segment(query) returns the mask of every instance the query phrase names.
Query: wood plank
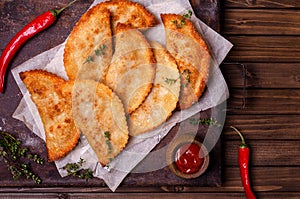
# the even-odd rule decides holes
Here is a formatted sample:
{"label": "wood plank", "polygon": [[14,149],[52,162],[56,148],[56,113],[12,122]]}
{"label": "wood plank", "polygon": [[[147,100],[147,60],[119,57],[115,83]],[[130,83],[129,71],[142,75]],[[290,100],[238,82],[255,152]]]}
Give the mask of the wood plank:
{"label": "wood plank", "polygon": [[[199,199],[197,198],[206,199],[212,198],[225,199],[240,199],[245,198],[245,194],[243,193],[190,193],[157,193],[149,195],[142,194],[138,193],[128,194],[128,192],[125,196],[125,194],[109,194],[101,195],[101,197],[108,198],[113,198],[134,199],[146,199],[155,198],[159,199],[163,198],[168,199],[180,199],[184,198],[189,199]],[[257,194],[262,198],[281,198],[278,196],[289,198],[295,198],[300,195],[299,194],[294,192],[295,193],[286,194],[288,195],[282,194],[276,195],[276,193],[267,193]],[[75,199],[82,198],[82,196],[93,199],[94,198],[99,198],[100,195],[92,194],[85,195],[81,194],[70,194],[70,199]]]}
{"label": "wood plank", "polygon": [[294,36],[225,36],[228,40],[232,42],[234,46],[227,56],[226,61],[229,62],[252,62],[259,63],[263,62],[272,63],[284,62],[288,63],[291,62],[295,62],[300,63],[300,37]]}
{"label": "wood plank", "polygon": [[300,35],[300,10],[275,10],[255,9],[251,10],[239,9],[224,9],[224,15],[221,20],[222,27],[222,31],[224,34],[253,35],[265,34],[272,35]]}
{"label": "wood plank", "polygon": [[[300,140],[293,141],[273,140],[268,140],[267,142],[263,140],[249,140],[248,138],[247,142],[251,150],[250,160],[252,166],[299,166],[300,164]],[[227,140],[223,142],[224,148],[224,162],[226,166],[238,166],[238,159],[237,159],[239,144],[242,142],[239,140]]]}
{"label": "wood plank", "polygon": [[[252,183],[253,188],[256,192],[261,191],[275,191],[273,192],[297,191],[297,193],[300,189],[300,167],[250,167],[250,176]],[[226,167],[224,173],[224,177],[226,180],[223,185],[227,190],[235,191],[233,190],[243,190],[239,173],[239,168],[235,167]]]}
{"label": "wood plank", "polygon": [[[97,198],[112,198],[120,199],[118,198],[129,199],[142,199],[155,198],[159,199],[163,198],[178,199],[176,198],[183,199],[181,198],[193,199],[197,199],[201,196],[201,199],[207,199],[211,198],[226,199],[230,198],[233,199],[241,199],[245,198],[245,193],[180,193],[182,194],[174,193],[151,193],[149,196],[149,193],[109,193],[92,193],[80,194],[76,193],[56,194],[49,193],[31,194],[18,194],[14,193],[12,194],[3,194],[0,199],[5,199],[9,198],[16,199],[21,199],[21,198],[25,199],[30,198],[37,199],[60,198],[58,199],[67,198],[73,199],[84,198],[90,199]],[[278,199],[280,198],[298,199],[300,194],[297,192],[284,193],[280,192],[276,192],[272,193],[260,193],[258,194],[260,198],[267,198]]]}
{"label": "wood plank", "polygon": [[[300,189],[300,167],[269,167],[266,166],[262,167],[251,167],[251,176],[253,188],[258,194],[258,196],[263,196],[264,192],[274,195],[280,192],[298,192]],[[224,183],[219,187],[182,186],[142,187],[134,187],[122,186],[117,189],[114,195],[123,194],[127,195],[131,193],[142,193],[151,192],[151,196],[157,193],[167,192],[171,193],[176,192],[192,193],[197,192],[212,193],[212,197],[217,193],[232,193],[239,192],[243,193],[243,189],[238,167],[225,167],[223,172],[224,176]],[[28,194],[37,195],[44,193],[49,193],[52,195],[54,193],[64,198],[63,196],[69,196],[70,193],[81,195],[89,194],[101,195],[105,195],[111,192],[107,187],[99,187],[95,186],[85,187],[75,187],[71,185],[68,187],[62,187],[58,186],[54,187],[50,187],[30,188],[26,187],[20,188],[4,188],[0,189],[0,195],[5,194],[13,194],[30,195]]]}
{"label": "wood plank", "polygon": [[225,0],[224,3],[225,8],[248,8],[246,9],[255,8],[299,8],[300,6],[300,1],[296,0],[254,0]]}
{"label": "wood plank", "polygon": [[299,63],[292,63],[288,64],[284,63],[243,63],[246,69],[247,70],[243,71],[243,67],[241,65],[232,63],[234,64],[224,64],[220,67],[227,83],[230,88],[244,88],[244,78],[243,73],[246,72],[246,82],[247,88],[300,88],[300,76]]}
{"label": "wood plank", "polygon": [[238,139],[237,134],[229,127],[234,126],[240,130],[243,134],[246,139],[250,139],[257,140],[257,139],[266,141],[269,140],[300,140],[300,115],[240,115],[227,115],[227,116],[222,134],[225,140],[232,139]]}
{"label": "wood plank", "polygon": [[288,115],[296,114],[300,114],[300,90],[298,89],[249,89],[246,90],[246,104],[244,110],[231,110],[236,107],[241,107],[241,103],[244,96],[243,94],[243,90],[239,89],[230,89],[230,97],[227,101],[227,108],[229,109],[228,114],[261,114],[268,115],[272,114],[276,115],[281,114],[290,114]]}

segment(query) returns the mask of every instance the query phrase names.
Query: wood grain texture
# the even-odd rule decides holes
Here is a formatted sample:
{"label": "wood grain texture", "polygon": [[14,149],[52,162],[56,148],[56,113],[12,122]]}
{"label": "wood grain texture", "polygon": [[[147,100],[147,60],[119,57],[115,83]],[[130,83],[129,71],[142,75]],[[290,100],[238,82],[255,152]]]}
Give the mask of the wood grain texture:
{"label": "wood grain texture", "polygon": [[[300,167],[270,167],[264,166],[266,167],[252,167],[250,173],[251,171],[251,175],[253,187],[254,191],[269,191],[267,192],[276,191],[291,191],[291,192],[295,191],[299,191],[300,187]],[[234,167],[226,168],[224,173],[225,175],[224,177],[229,180],[224,183],[224,187],[232,188],[232,192],[234,190],[242,189],[240,176],[238,175],[239,171],[239,168]]]}
{"label": "wood grain texture", "polygon": [[288,143],[291,141],[300,140],[300,115],[262,115],[258,114],[250,115],[245,115],[238,114],[234,115],[227,115],[227,116],[223,131],[223,138],[226,140],[239,139],[238,135],[229,126],[236,126],[243,134],[246,139],[267,141],[271,140],[274,141],[278,141],[283,140]]}
{"label": "wood grain texture", "polygon": [[[242,110],[230,111],[229,114],[259,114],[266,115],[272,114],[276,115],[283,114],[300,114],[300,89],[289,89],[291,90],[285,89],[247,89],[246,98],[246,102],[245,109]],[[242,89],[231,89],[230,92],[231,95],[227,102],[228,104],[228,108],[230,109],[234,107],[240,107],[243,96],[244,97]]]}
{"label": "wood grain texture", "polygon": [[[155,195],[166,196],[170,195],[174,196],[179,193],[183,195],[191,193],[195,193],[199,194],[206,193],[208,198],[215,198],[216,194],[220,194],[220,196],[239,192],[243,195],[243,189],[239,173],[239,167],[225,167],[223,172],[225,181],[220,187],[200,187],[180,186],[140,187],[129,187],[123,186],[117,189],[115,193],[112,194],[110,190],[106,187],[99,187],[95,186],[85,187],[62,187],[58,186],[54,187],[36,188],[31,188],[25,187],[21,189],[13,188],[4,188],[0,189],[0,197],[4,194],[19,195],[19,197],[24,196],[24,198],[28,197],[30,194],[39,196],[43,195],[40,192],[44,192],[46,198],[47,195],[66,198],[71,195],[76,196],[103,196],[107,195],[116,196],[128,196],[139,193],[140,197],[147,196],[155,197]],[[297,192],[300,188],[300,167],[269,167],[265,166],[263,167],[252,167],[251,172],[252,181],[254,190],[257,192],[258,196],[263,196],[264,192],[272,196],[278,193]]]}
{"label": "wood grain texture", "polygon": [[226,60],[229,62],[238,62],[271,63],[300,63],[300,36],[264,36],[266,35],[259,36],[236,36],[230,35],[225,37],[234,44],[234,46],[227,56]]}
{"label": "wood grain texture", "polygon": [[[250,171],[254,189],[259,198],[300,198],[300,164],[299,160],[300,120],[300,41],[299,16],[300,0],[230,0],[220,1],[222,5],[220,9],[221,25],[215,24],[209,9],[203,10],[203,6],[216,4],[217,0],[191,0],[196,15],[211,25],[216,30],[221,30],[221,34],[235,45],[227,57],[225,62],[235,62],[244,64],[247,69],[246,109],[228,110],[227,116],[222,135],[223,175],[223,182],[221,186],[217,187],[183,186],[128,186],[124,184],[117,189],[116,193],[112,193],[103,181],[93,179],[79,187],[77,179],[70,177],[65,178],[58,181],[59,176],[54,165],[47,163],[44,175],[48,184],[52,183],[51,187],[43,185],[38,186],[29,181],[22,187],[16,186],[16,182],[12,182],[9,173],[1,173],[1,179],[0,198],[136,198],[227,198],[245,198],[237,163],[237,148],[240,142],[239,137],[228,127],[233,125],[242,131],[251,149],[251,164]],[[0,49],[2,50],[12,36],[21,28],[39,14],[49,9],[57,8],[70,1],[64,0],[57,1],[47,0],[43,1],[7,0],[0,2]],[[63,12],[56,25],[29,41],[16,56],[12,63],[11,68],[44,51],[64,41],[75,22],[93,0],[82,1],[76,6]],[[26,140],[35,142],[42,144],[40,148],[31,147],[34,151],[43,154],[43,143],[28,130],[24,124],[10,117],[22,96],[9,72],[7,80],[7,91],[4,95],[0,93],[0,127],[4,130],[10,131]],[[230,97],[227,102],[229,108],[241,107],[243,96],[243,77],[241,68],[237,65],[232,64],[220,66],[230,89]],[[0,171],[6,170],[6,166],[0,165]]]}
{"label": "wood grain texture", "polygon": [[[0,197],[0,199],[5,199],[9,198],[14,199],[24,198],[24,199],[28,198],[37,199],[54,199],[52,198],[62,199],[66,198],[71,199],[83,199],[106,198],[117,199],[121,198],[126,199],[150,199],[148,198],[159,199],[163,198],[170,199],[180,199],[184,198],[189,199],[198,199],[199,197],[202,199],[208,199],[213,197],[220,199],[244,199],[245,197],[244,193],[200,193],[202,194],[196,193],[185,193],[177,194],[179,193],[152,194],[149,196],[142,194],[135,193],[127,194],[122,194],[114,193],[116,194],[108,193],[105,194],[101,193],[96,193],[78,194],[74,193],[66,194],[56,194],[46,193],[44,194],[26,194],[22,195],[18,194],[5,194]],[[298,192],[285,193],[277,192],[273,193],[260,193],[259,195],[261,199],[268,198],[277,199],[282,198],[297,199],[300,197]]]}
{"label": "wood grain texture", "polygon": [[[265,10],[255,9],[251,10],[239,9],[226,9],[224,13],[224,17],[221,21],[223,25],[222,27],[222,31],[224,34],[253,35],[258,35],[262,34],[267,35],[300,35],[300,10]],[[281,16],[279,17],[273,17],[275,16]]]}
{"label": "wood grain texture", "polygon": [[274,88],[289,89],[294,88],[292,89],[300,88],[300,76],[299,63],[292,63],[288,64],[284,63],[243,63],[246,69],[244,72],[242,65],[234,64],[227,64],[220,66],[226,81],[231,88],[244,88],[244,77],[243,72],[247,73],[246,74],[246,84],[247,88]]}
{"label": "wood grain texture", "polygon": [[[249,138],[247,142],[251,149],[251,160],[250,162],[251,166],[273,166],[275,167],[279,165],[282,166],[296,166],[300,165],[300,140],[288,141],[284,142],[280,140],[269,140],[266,142],[263,140],[249,140]],[[237,153],[239,145],[242,142],[239,140],[227,140],[224,144],[225,153],[224,154],[224,161],[226,166],[238,166]]]}
{"label": "wood grain texture", "polygon": [[224,6],[227,8],[245,8],[249,9],[254,8],[299,8],[300,6],[300,2],[297,0],[225,0],[224,2]]}

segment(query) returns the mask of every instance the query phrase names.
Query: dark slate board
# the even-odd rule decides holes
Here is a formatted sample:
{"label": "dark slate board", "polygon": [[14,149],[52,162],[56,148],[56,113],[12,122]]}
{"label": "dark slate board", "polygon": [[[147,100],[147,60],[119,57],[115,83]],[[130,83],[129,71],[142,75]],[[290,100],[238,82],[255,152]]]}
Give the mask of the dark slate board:
{"label": "dark slate board", "polygon": [[[128,175],[121,184],[122,187],[133,186],[208,186],[219,186],[221,183],[221,142],[220,138],[210,154],[211,161],[207,172],[201,177],[191,180],[185,180],[177,177],[166,167],[159,170],[145,173],[133,173]],[[80,0],[76,5],[62,13],[58,21],[46,31],[37,35],[23,46],[10,65],[10,70],[23,62],[63,42],[67,37],[75,23],[86,10],[92,2],[92,0]],[[16,0],[12,1],[0,1],[0,51],[2,52],[9,40],[24,26],[36,16],[50,9],[58,8],[68,3],[68,0],[62,0],[58,1],[48,0],[41,1],[37,0]],[[5,93],[0,95],[0,126],[2,130],[12,133],[35,153],[41,154],[42,157],[46,158],[46,152],[45,143],[34,134],[21,122],[12,118],[12,114],[21,100],[22,96],[10,72],[8,72],[6,80]],[[39,174],[43,181],[42,185],[37,185],[32,181],[24,179],[14,181],[2,160],[0,163],[0,189],[14,187],[31,188],[72,187],[103,187],[107,185],[101,180],[97,179],[93,179],[88,182],[72,177],[61,178],[54,164],[55,163],[47,163],[42,167],[33,167],[34,171]],[[218,0],[191,0],[191,3],[197,16],[208,25],[219,32],[219,8],[220,4]],[[154,150],[164,147],[178,131],[178,124],[168,135]],[[200,138],[204,136],[208,127],[200,126],[197,130],[197,134]],[[210,117],[210,110],[200,114]],[[142,162],[147,163],[147,158]]]}

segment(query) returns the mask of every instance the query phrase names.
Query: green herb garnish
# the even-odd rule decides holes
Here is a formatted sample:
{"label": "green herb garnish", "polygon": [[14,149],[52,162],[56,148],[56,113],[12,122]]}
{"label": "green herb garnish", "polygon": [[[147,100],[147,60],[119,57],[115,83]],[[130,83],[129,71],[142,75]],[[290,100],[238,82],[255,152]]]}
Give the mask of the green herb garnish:
{"label": "green herb garnish", "polygon": [[190,118],[189,121],[190,124],[197,125],[203,125],[212,126],[221,127],[221,124],[216,120],[212,118],[202,118],[198,119],[194,118]]}
{"label": "green herb garnish", "polygon": [[93,62],[94,61],[93,56],[87,56],[89,57],[85,60],[84,64],[87,63]]}
{"label": "green herb garnish", "polygon": [[106,140],[106,145],[107,143],[109,153],[113,152],[112,151],[112,146],[110,140],[110,132],[109,131],[105,131],[104,134],[104,136]]}
{"label": "green herb garnish", "polygon": [[93,55],[88,56],[84,63],[84,64],[89,63],[94,61],[94,57],[97,56],[101,56],[105,55],[105,52],[106,46],[107,45],[103,44],[99,46],[100,47],[95,50]]}
{"label": "green herb garnish", "polygon": [[184,18],[186,19],[190,19],[192,15],[192,11],[190,10],[189,9],[188,13],[184,14],[183,17]]}
{"label": "green herb garnish", "polygon": [[181,76],[185,81],[184,85],[183,83],[182,86],[183,88],[187,87],[187,86],[190,82],[190,77],[191,73],[190,70],[186,69],[182,72]]}
{"label": "green herb garnish", "polygon": [[101,46],[97,49],[95,51],[96,56],[101,56],[105,55],[105,51],[104,50],[106,49],[106,45],[105,44],[101,44],[103,45],[99,45]]}
{"label": "green herb garnish", "polygon": [[94,178],[93,177],[93,171],[89,169],[83,169],[82,167],[84,162],[85,163],[86,161],[84,159],[80,158],[79,162],[75,163],[67,163],[62,169],[66,170],[68,174],[69,175],[73,175],[71,176],[77,177],[81,179],[86,179],[86,180]]}
{"label": "green herb garnish", "polygon": [[178,28],[182,28],[186,23],[185,19],[186,21],[186,19],[190,19],[192,15],[192,11],[190,10],[189,9],[188,13],[184,14],[181,19],[179,23],[178,20],[174,20],[172,21],[176,26]]}
{"label": "green herb garnish", "polygon": [[176,83],[179,78],[175,79],[169,78],[166,77],[164,81],[166,83],[170,85],[172,85]]}
{"label": "green herb garnish", "polygon": [[25,176],[28,179],[32,179],[35,183],[40,184],[42,181],[37,175],[32,172],[30,166],[30,162],[33,162],[40,165],[44,164],[44,159],[35,154],[31,154],[28,148],[27,147],[23,147],[21,146],[21,142],[15,138],[15,137],[8,133],[0,131],[0,161],[3,160],[4,162],[8,167],[8,169],[12,175],[12,176],[14,180],[18,180],[21,176]]}

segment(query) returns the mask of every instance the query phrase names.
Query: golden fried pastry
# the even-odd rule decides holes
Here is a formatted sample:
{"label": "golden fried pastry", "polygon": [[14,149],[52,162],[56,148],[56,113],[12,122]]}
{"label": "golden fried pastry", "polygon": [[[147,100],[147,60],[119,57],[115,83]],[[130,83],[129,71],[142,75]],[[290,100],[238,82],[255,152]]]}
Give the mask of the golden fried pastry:
{"label": "golden fried pastry", "polygon": [[173,111],[176,107],[178,101],[180,89],[180,77],[179,72],[177,68],[176,62],[172,56],[158,43],[152,41],[151,45],[156,59],[156,73],[154,85],[150,93],[142,105],[132,113],[130,114],[129,121],[129,129],[130,135],[135,136],[146,132],[155,128],[160,125],[164,122],[171,116]]}
{"label": "golden fried pastry", "polygon": [[91,79],[102,82],[104,76],[111,60],[112,52],[112,36],[115,31],[117,24],[120,22],[133,28],[145,29],[156,24],[157,22],[154,16],[140,4],[125,0],[118,1],[106,1],[98,4],[89,10],[79,19],[68,38],[65,46],[64,55],[64,64],[67,75],[70,80],[73,80],[77,78],[84,79]]}
{"label": "golden fried pastry", "polygon": [[147,96],[151,89],[155,74],[154,56],[149,44],[143,35],[140,31],[136,29],[132,29],[124,24],[118,24],[116,28],[117,33],[115,39],[116,45],[114,54],[112,60],[112,62],[108,69],[105,81],[103,82],[107,85],[118,95],[123,102],[126,114],[130,113],[140,106]]}
{"label": "golden fried pastry", "polygon": [[34,102],[38,110],[44,127],[46,138],[46,146],[48,153],[48,161],[52,162],[58,160],[62,158],[70,152],[76,145],[78,141],[80,136],[80,132],[76,127],[72,115],[72,94],[72,90],[64,88],[65,80],[53,74],[40,70],[29,71],[20,73],[20,76],[27,88],[31,96],[32,101]]}
{"label": "golden fried pastry", "polygon": [[153,26],[157,24],[158,23],[153,14],[148,11],[145,7],[138,3],[129,1],[130,0],[115,0],[111,1],[108,1],[101,3],[97,6],[104,8],[106,8],[110,10],[112,18],[112,27],[113,33],[115,33],[117,24],[120,23],[124,24],[133,28],[141,29],[145,29]]}
{"label": "golden fried pastry", "polygon": [[202,94],[205,88],[209,75],[209,71],[211,59],[208,47],[203,39],[199,33],[198,33],[190,20],[183,16],[175,14],[161,14],[161,18],[163,22],[165,28],[166,36],[166,47],[169,52],[173,55],[176,60],[181,76],[181,90],[179,102],[179,108],[184,109],[189,108],[193,103],[197,102],[199,98]]}
{"label": "golden fried pastry", "polygon": [[127,143],[128,141],[128,128],[123,105],[121,101],[113,91],[103,84],[90,80],[78,80],[73,84],[71,81],[70,86],[74,85],[72,103],[73,114],[76,125],[81,131],[94,151],[98,158],[98,161],[103,165],[107,164],[120,153]]}
{"label": "golden fried pastry", "polygon": [[110,63],[112,55],[112,36],[110,18],[110,10],[100,7],[93,7],[84,14],[79,20],[74,27],[72,31],[67,40],[64,51],[64,66],[69,80],[75,80],[76,78],[83,79],[92,79],[96,81],[102,81],[102,77],[104,76],[106,70]]}

